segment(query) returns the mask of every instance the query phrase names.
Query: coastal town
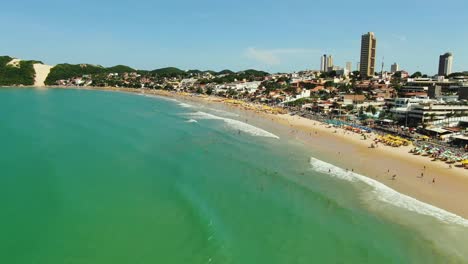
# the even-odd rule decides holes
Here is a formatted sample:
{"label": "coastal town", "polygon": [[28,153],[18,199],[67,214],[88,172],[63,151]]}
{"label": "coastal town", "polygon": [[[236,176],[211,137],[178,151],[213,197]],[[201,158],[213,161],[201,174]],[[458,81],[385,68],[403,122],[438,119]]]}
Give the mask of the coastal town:
{"label": "coastal town", "polygon": [[372,31],[361,36],[360,61],[353,66],[353,62],[346,62],[344,68],[334,64],[334,55],[325,54],[316,59],[320,61],[320,70],[306,70],[289,73],[269,73],[253,69],[237,72],[228,70],[218,71],[183,70],[170,67],[150,71],[138,70],[122,65],[106,68],[98,65],[84,64],[59,64],[52,67],[37,61],[23,61],[6,56],[1,57],[1,64],[5,64],[2,75],[0,81],[4,85],[26,85],[60,87],[82,87],[102,89],[108,88],[120,90],[128,89],[133,92],[144,93],[154,91],[175,93],[193,96],[207,97],[246,109],[276,114],[289,114],[360,132],[372,131],[401,138],[390,144],[397,146],[408,140],[419,148],[413,152],[417,155],[427,155],[461,167],[468,167],[467,155],[468,147],[468,72],[453,72],[454,54],[447,52],[434,59],[434,64],[437,74],[431,76],[420,72],[407,72],[397,63],[393,63],[387,71],[383,62],[380,68],[376,65],[377,37]]}
{"label": "coastal town", "polygon": [[[176,68],[166,68],[151,72],[133,70],[124,66],[115,66],[115,73],[109,71],[72,77],[65,79],[49,80],[53,85],[66,86],[133,88],[143,91],[148,90],[162,90],[221,98],[231,103],[271,112],[281,112],[313,119],[338,120],[344,124],[358,128],[364,127],[412,140],[423,140],[431,144],[430,150],[443,156],[447,153],[439,150],[447,147],[449,151],[468,152],[468,72],[452,72],[453,54],[446,52],[439,57],[438,74],[431,76],[418,72],[410,73],[401,69],[397,63],[392,64],[388,72],[383,64],[379,72],[376,65],[377,40],[373,32],[362,35],[360,60],[353,69],[353,62],[347,62],[344,68],[333,64],[333,55],[324,55],[320,57],[320,69],[295,72],[270,74],[265,72],[252,70],[237,72],[227,70],[219,72],[209,71],[183,71]],[[79,65],[85,69],[90,65]]]}
{"label": "coastal town", "polygon": [[468,263],[468,55],[466,25],[468,1],[454,0],[438,4],[425,1],[184,1],[59,1],[24,1],[3,1],[3,40],[0,44],[0,168],[0,194],[3,212],[0,222],[0,258],[5,263],[29,264],[146,263],[202,264],[231,263],[279,264],[332,263],[362,264],[367,263]]}

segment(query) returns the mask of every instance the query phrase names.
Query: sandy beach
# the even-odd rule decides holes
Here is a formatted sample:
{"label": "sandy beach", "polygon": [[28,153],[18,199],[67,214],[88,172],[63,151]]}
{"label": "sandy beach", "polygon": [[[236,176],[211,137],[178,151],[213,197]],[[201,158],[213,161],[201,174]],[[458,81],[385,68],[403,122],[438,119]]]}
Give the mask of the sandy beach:
{"label": "sandy beach", "polygon": [[[431,161],[430,157],[417,156],[408,152],[413,148],[409,146],[396,148],[379,144],[377,148],[369,148],[376,135],[371,133],[365,140],[361,135],[337,128],[328,128],[328,125],[300,117],[287,115],[270,116],[278,123],[289,127],[295,131],[295,136],[319,152],[324,160],[374,179],[404,194],[467,218],[468,218],[468,208],[465,203],[468,198],[468,171],[461,168],[449,168],[448,164],[438,161]],[[393,175],[397,175],[395,180],[391,180]]]}

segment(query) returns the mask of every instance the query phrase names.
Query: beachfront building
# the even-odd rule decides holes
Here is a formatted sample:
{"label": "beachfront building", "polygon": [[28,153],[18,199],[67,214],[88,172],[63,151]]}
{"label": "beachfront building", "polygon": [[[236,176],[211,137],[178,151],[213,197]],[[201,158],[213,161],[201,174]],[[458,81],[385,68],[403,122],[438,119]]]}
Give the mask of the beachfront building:
{"label": "beachfront building", "polygon": [[395,63],[391,65],[391,73],[397,73],[395,72],[399,71],[399,65],[396,63]]}
{"label": "beachfront building", "polygon": [[232,90],[241,93],[246,92],[250,94],[251,94],[257,91],[261,83],[261,81],[253,81],[251,82],[237,82],[225,84],[223,84],[215,86],[215,89],[214,89],[216,93],[225,92]]}
{"label": "beachfront building", "polygon": [[396,119],[405,120],[405,124],[411,123],[422,124],[420,123],[426,124],[435,122],[439,120],[443,120],[449,117],[464,116],[468,116],[468,105],[461,103],[449,103],[442,101],[430,99],[414,98],[396,98],[390,111]]}
{"label": "beachfront building", "polygon": [[287,95],[284,102],[281,103],[284,103],[291,102],[299,99],[306,98],[310,98],[311,94],[311,90],[305,89],[301,89],[301,90],[298,94],[292,95]]}
{"label": "beachfront building", "polygon": [[400,90],[399,97],[405,97],[422,96],[426,95],[433,99],[438,99],[444,96],[453,95],[457,95],[462,87],[468,86],[465,79],[447,79],[443,78],[431,79],[433,78],[411,78],[407,80],[407,82]]}

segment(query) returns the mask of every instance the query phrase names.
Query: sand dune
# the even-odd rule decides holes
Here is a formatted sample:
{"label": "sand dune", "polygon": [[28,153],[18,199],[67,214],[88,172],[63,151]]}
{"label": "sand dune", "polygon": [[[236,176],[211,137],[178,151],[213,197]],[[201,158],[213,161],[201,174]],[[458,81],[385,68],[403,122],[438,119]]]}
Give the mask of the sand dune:
{"label": "sand dune", "polygon": [[20,66],[20,64],[21,60],[19,59],[13,58],[15,59],[13,59],[9,62],[6,64],[8,65],[19,68]]}
{"label": "sand dune", "polygon": [[34,86],[41,87],[45,86],[45,83],[44,83],[50,71],[53,66],[41,64],[35,64],[33,65],[36,73],[35,77],[35,81]]}

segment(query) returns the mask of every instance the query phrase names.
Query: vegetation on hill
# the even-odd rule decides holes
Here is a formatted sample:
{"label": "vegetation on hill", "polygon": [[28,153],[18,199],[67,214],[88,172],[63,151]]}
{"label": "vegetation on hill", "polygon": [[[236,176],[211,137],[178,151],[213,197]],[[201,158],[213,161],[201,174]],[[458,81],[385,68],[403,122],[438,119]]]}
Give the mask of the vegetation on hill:
{"label": "vegetation on hill", "polygon": [[0,56],[0,85],[34,85],[35,72],[33,64],[38,63],[42,63],[38,61],[20,61],[18,67],[11,65],[7,65],[13,58],[6,56]]}
{"label": "vegetation on hill", "polygon": [[217,73],[221,75],[224,74],[234,74],[234,72],[230,70],[226,69],[224,70],[223,70]]}
{"label": "vegetation on hill", "polygon": [[238,72],[238,74],[242,74],[246,76],[253,77],[264,77],[269,75],[269,73],[263,71],[253,70],[255,69],[250,69],[242,72]]}
{"label": "vegetation on hill", "polygon": [[468,76],[468,71],[463,71],[465,72],[458,72],[452,73],[447,77],[464,77]]}
{"label": "vegetation on hill", "polygon": [[[99,65],[83,64],[71,64],[65,63],[54,66],[51,70],[45,81],[45,85],[57,85],[59,80],[69,80],[78,77],[88,76],[87,79],[93,79],[94,83],[98,83],[98,80],[106,80],[108,84],[107,75],[110,73],[135,73],[158,80],[166,78],[180,78],[199,77],[207,73],[211,74],[215,78],[211,79],[202,79],[199,83],[227,83],[237,81],[263,81],[263,77],[268,76],[267,72],[250,69],[236,73],[228,69],[217,72],[208,70],[204,71],[195,69],[187,71],[174,67],[168,67],[149,71],[147,70],[137,70],[124,65],[118,65],[107,68]],[[35,74],[33,63],[43,63],[36,61],[22,61],[17,65],[7,65],[13,58],[6,56],[0,56],[0,85],[33,85]]]}
{"label": "vegetation on hill", "polygon": [[126,73],[135,72],[136,70],[130,67],[123,65],[115,65],[117,66],[110,67],[105,69],[106,72],[113,73]]}
{"label": "vegetation on hill", "polygon": [[103,73],[106,69],[104,67],[86,64],[79,64],[75,65],[69,64],[58,64],[52,68],[50,72],[45,81],[45,85],[55,85],[58,80],[68,79],[75,77],[81,77],[82,75],[93,74]]}
{"label": "vegetation on hill", "polygon": [[168,67],[164,68],[158,69],[151,71],[151,73],[156,75],[159,77],[175,77],[186,76],[187,74],[188,73],[180,69],[173,67]]}

